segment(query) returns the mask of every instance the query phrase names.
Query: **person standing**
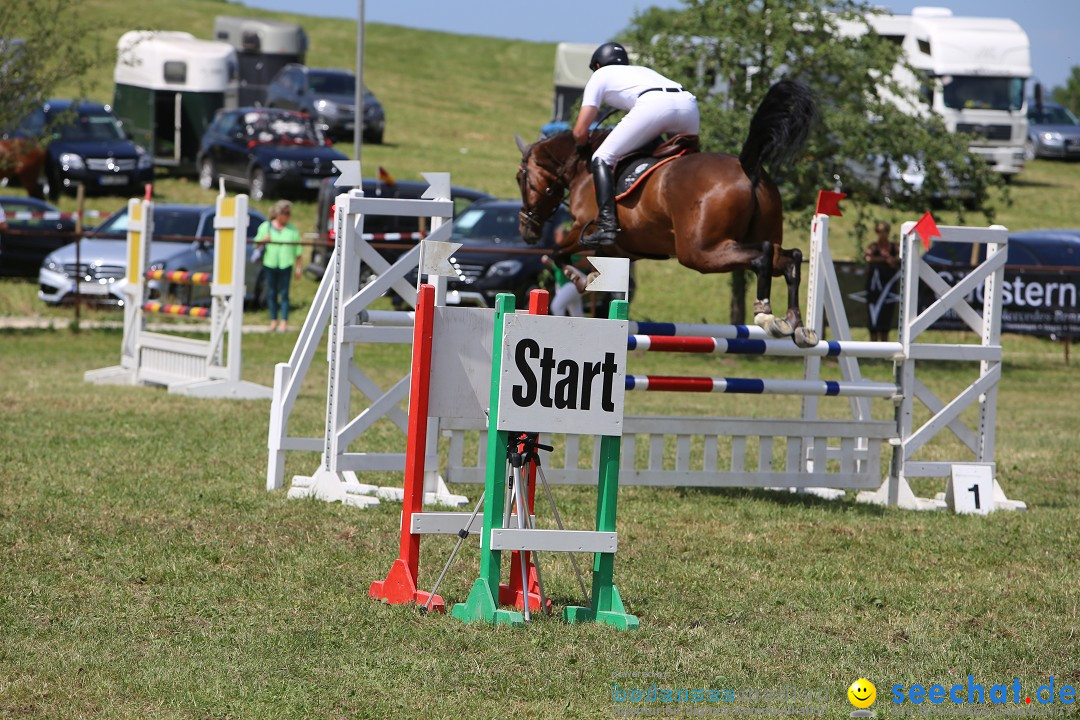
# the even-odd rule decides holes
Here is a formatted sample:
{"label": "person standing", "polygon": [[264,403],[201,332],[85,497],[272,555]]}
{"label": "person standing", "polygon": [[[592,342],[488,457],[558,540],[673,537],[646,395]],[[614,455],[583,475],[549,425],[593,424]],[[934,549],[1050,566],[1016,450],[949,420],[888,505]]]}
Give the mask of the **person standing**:
{"label": "person standing", "polygon": [[255,242],[263,251],[262,260],[270,320],[270,331],[286,332],[287,328],[290,284],[293,276],[301,278],[301,234],[290,221],[292,204],[285,200],[278,200],[271,208],[269,215],[270,219],[262,223],[256,233]]}
{"label": "person standing", "polygon": [[605,103],[617,109],[628,111],[591,156],[591,165],[598,208],[597,231],[581,237],[580,243],[588,248],[614,244],[619,230],[615,201],[613,171],[617,162],[663,133],[698,135],[700,120],[696,97],[675,82],[647,67],[630,65],[627,51],[621,44],[608,42],[598,46],[591,58],[589,67],[593,72],[583,91],[582,105],[572,131],[580,155],[588,157],[590,127],[597,119],[600,106]]}
{"label": "person standing", "polygon": [[895,326],[895,309],[897,294],[895,290],[900,263],[899,245],[890,239],[891,227],[888,222],[880,221],[875,224],[874,231],[877,239],[865,248],[864,259],[867,264],[865,292],[870,340],[876,342],[887,342],[889,338],[889,330]]}

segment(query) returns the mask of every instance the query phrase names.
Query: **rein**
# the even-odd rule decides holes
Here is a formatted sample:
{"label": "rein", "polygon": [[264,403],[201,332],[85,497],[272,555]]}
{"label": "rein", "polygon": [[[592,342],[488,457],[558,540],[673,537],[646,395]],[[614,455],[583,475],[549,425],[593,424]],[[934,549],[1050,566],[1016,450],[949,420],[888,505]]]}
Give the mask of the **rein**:
{"label": "rein", "polygon": [[538,164],[539,168],[551,174],[554,178],[545,189],[541,190],[534,184],[526,168],[533,149],[523,160],[518,172],[519,184],[542,195],[543,200],[557,199],[545,216],[541,217],[539,208],[527,210],[524,204],[519,212],[519,220],[540,235],[543,225],[555,212],[560,205],[568,204],[568,200],[565,196],[570,185],[565,176],[573,170],[578,158],[575,153],[568,157],[553,171]]}

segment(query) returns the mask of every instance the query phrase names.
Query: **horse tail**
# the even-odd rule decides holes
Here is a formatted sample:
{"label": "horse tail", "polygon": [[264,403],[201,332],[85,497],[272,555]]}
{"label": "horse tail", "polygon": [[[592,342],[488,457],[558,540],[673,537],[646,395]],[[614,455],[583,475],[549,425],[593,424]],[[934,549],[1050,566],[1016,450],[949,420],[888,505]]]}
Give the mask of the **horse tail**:
{"label": "horse tail", "polygon": [[770,88],[752,118],[748,135],[740,154],[739,159],[746,174],[756,186],[764,165],[778,167],[788,163],[803,146],[817,112],[816,100],[810,89],[801,83],[791,80],[781,80]]}

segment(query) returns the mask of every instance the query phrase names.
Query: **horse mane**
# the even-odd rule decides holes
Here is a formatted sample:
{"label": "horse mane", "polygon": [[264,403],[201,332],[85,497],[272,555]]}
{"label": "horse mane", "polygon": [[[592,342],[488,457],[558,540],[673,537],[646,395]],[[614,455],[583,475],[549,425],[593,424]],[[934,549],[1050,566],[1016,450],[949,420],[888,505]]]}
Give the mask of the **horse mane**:
{"label": "horse mane", "polygon": [[804,144],[817,113],[817,104],[814,95],[804,84],[791,80],[780,80],[771,87],[752,118],[748,135],[738,158],[747,176],[756,184],[765,165],[775,169],[788,164],[801,149]]}

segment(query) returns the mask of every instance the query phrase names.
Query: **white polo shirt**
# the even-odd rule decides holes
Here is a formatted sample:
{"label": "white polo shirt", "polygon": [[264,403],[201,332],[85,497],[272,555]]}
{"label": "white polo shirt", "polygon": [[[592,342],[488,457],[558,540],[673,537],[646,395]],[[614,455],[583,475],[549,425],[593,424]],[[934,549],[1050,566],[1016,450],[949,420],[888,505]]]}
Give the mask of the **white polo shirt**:
{"label": "white polo shirt", "polygon": [[680,88],[680,84],[672,81],[654,70],[643,66],[629,65],[608,65],[595,71],[587,83],[583,93],[582,106],[590,106],[599,107],[604,103],[621,110],[629,110],[633,108],[642,92],[651,88]]}

